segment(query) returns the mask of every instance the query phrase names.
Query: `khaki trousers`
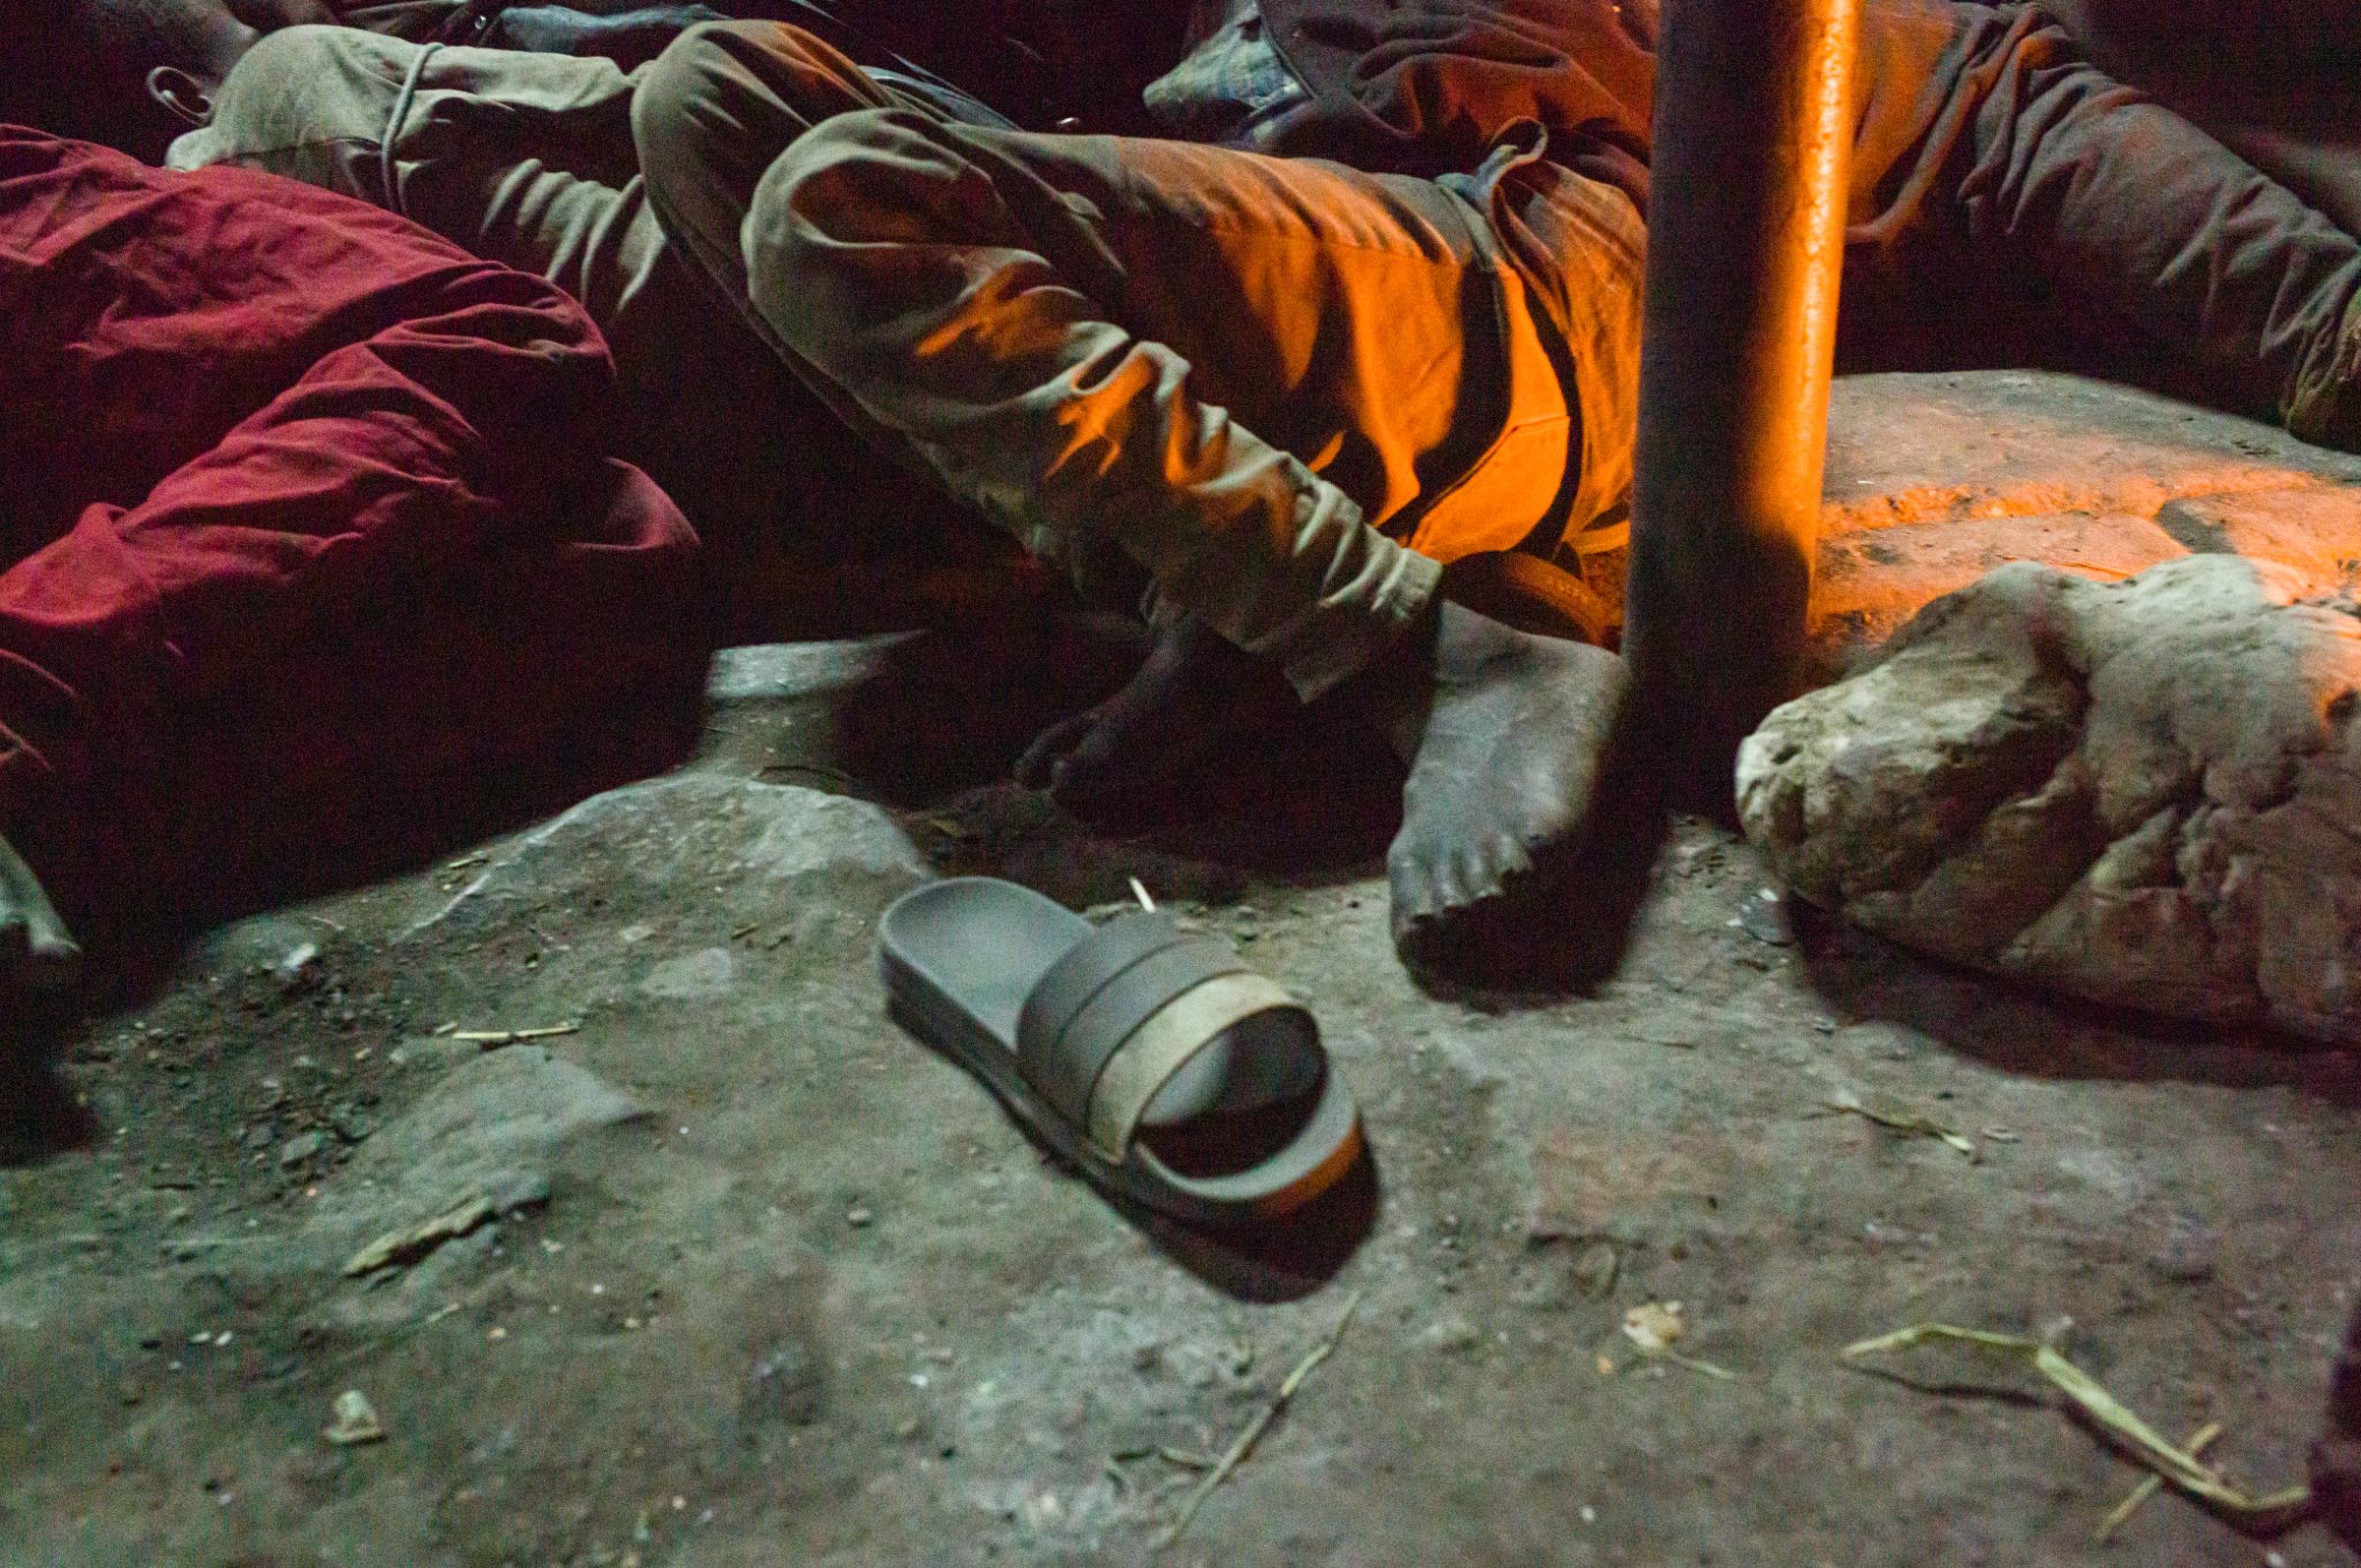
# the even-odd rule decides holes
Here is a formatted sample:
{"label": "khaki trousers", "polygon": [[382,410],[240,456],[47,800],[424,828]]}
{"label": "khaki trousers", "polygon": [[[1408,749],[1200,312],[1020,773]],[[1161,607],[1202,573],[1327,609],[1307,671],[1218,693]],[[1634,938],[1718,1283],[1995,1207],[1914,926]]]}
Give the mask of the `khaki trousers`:
{"label": "khaki trousers", "polygon": [[[1585,414],[1552,361],[1565,357],[1477,203],[1438,184],[1178,143],[1041,135],[959,123],[878,86],[826,44],[782,25],[729,24],[693,29],[647,69],[633,109],[648,199],[673,239],[845,418],[909,454],[1038,551],[1088,570],[1115,555],[1147,575],[1163,608],[1194,612],[1240,646],[1276,656],[1307,696],[1351,675],[1423,610],[1449,556],[1511,546],[1584,493]],[[1570,226],[1631,272],[1622,336],[1636,360],[1638,218],[1619,193],[1574,181]]]}

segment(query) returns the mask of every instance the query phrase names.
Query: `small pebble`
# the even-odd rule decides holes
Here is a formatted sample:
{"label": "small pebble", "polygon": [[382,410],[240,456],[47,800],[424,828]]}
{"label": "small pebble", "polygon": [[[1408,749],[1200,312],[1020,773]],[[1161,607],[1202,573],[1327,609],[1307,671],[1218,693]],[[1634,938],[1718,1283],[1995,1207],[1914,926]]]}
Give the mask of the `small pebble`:
{"label": "small pebble", "polygon": [[334,1446],[354,1446],[382,1440],[387,1434],[381,1418],[366,1396],[358,1390],[348,1389],[337,1396],[333,1404],[332,1423],[322,1431],[323,1439]]}
{"label": "small pebble", "polygon": [[855,1229],[865,1229],[874,1223],[875,1216],[872,1210],[865,1206],[857,1205],[848,1210],[846,1217],[848,1225]]}

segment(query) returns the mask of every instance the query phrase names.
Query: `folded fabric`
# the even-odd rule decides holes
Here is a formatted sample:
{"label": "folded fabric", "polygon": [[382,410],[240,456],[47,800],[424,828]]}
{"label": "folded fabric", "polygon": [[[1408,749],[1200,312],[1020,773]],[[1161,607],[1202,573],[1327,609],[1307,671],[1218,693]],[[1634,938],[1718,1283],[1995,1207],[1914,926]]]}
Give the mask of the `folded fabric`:
{"label": "folded fabric", "polygon": [[425,791],[440,781],[415,769],[423,740],[454,760],[496,734],[505,753],[589,703],[694,694],[707,648],[693,602],[696,535],[645,476],[606,457],[614,380],[605,344],[581,308],[549,282],[475,259],[395,215],[286,180],[235,169],[165,173],[102,149],[0,127],[0,824],[75,919],[138,883],[168,897],[233,849],[212,831],[271,835],[302,824],[258,818],[250,802],[324,803],[391,766]]}

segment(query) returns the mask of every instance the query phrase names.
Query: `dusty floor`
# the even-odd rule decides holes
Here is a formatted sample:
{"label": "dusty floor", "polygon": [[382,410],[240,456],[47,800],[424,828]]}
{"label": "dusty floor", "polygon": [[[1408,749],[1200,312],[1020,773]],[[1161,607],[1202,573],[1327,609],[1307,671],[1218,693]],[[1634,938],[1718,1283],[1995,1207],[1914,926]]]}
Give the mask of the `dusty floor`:
{"label": "dusty floor", "polygon": [[[200,943],[152,1000],[81,1029],[64,1069],[93,1134],[0,1171],[0,1560],[12,1565],[1070,1564],[1146,1561],[1199,1474],[1359,1296],[1359,1316],[1262,1444],[1161,1560],[1179,1564],[2263,1564],[2267,1551],[2167,1496],[2101,1548],[2092,1528],[2137,1478],[2017,1373],[1934,1352],[1897,1365],[1918,1388],[1840,1365],[1847,1341],[1922,1318],[2046,1332],[2164,1428],[2223,1422],[2222,1461],[2263,1486],[2296,1478],[2337,1335],[2361,1282],[2361,1058],[2136,1026],[2007,993],[1767,904],[1751,854],[1716,828],[1683,824],[1622,978],[1584,1000],[1429,997],[1392,960],[1372,866],[1365,758],[1298,783],[1314,810],[1259,843],[1218,827],[1118,842],[1085,836],[994,776],[1058,683],[983,648],[921,638],[738,652],[721,666],[706,750],[693,766],[403,878],[245,922]],[[976,1086],[884,1021],[868,949],[875,916],[930,869],[1004,871],[1081,907],[1116,900],[1134,874],[1310,1001],[1367,1115],[1376,1177],[1323,1209],[1317,1233],[1242,1256],[1120,1213],[1043,1160]],[[2205,514],[2204,497],[2268,494],[2354,513],[2343,471],[2292,462],[2274,437],[2048,383],[1887,383],[1843,404],[1830,493],[1873,524],[1937,526],[2004,513],[2085,533]],[[362,1242],[480,1195],[508,1209],[500,1221],[366,1279],[340,1272]],[[1734,1375],[1643,1359],[1617,1329],[1630,1306],[1680,1301],[1688,1353]],[[1822,1110],[1845,1097],[1959,1128],[1976,1155]],[[384,1440],[336,1447],[320,1435],[344,1389],[373,1402]],[[2347,1560],[2309,1532],[2271,1547],[2290,1566]],[[575,1026],[507,1046],[463,1034]]]}

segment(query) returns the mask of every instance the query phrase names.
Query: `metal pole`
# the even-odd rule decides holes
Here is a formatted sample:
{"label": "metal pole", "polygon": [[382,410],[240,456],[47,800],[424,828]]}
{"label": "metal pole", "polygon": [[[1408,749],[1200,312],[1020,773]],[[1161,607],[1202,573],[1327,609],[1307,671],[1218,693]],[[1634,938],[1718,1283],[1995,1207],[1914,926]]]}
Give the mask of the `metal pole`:
{"label": "metal pole", "polygon": [[1771,706],[1790,695],[1799,673],[1815,553],[1851,137],[1848,94],[1859,0],[1666,0],[1658,65],[1626,642],[1638,721],[1656,735],[1666,781],[1726,810],[1734,749]]}

